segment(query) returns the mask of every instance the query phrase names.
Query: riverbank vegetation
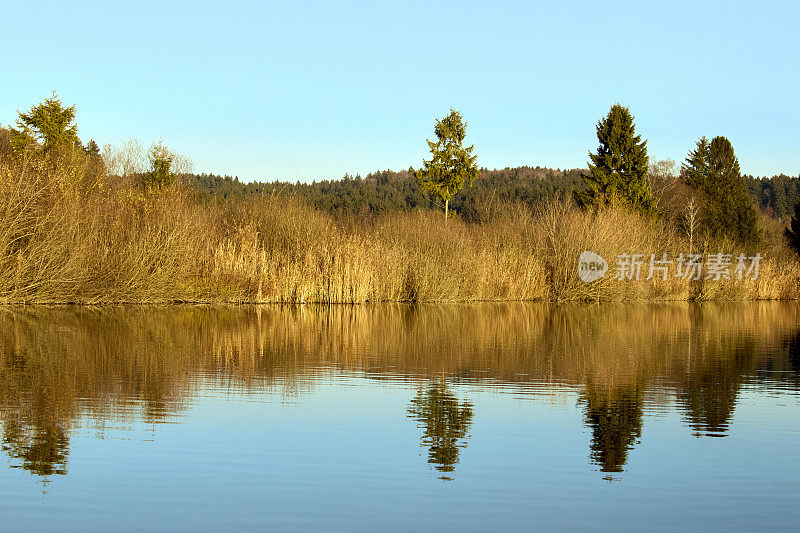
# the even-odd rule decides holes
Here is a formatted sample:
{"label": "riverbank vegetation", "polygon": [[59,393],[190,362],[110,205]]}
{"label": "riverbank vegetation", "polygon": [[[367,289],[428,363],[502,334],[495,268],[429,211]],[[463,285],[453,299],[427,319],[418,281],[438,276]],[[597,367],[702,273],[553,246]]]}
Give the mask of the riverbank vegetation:
{"label": "riverbank vegetation", "polygon": [[[100,149],[94,141],[81,143],[74,122],[75,108],[65,108],[55,96],[21,115],[16,128],[0,129],[0,297],[3,303],[222,302],[288,302],[355,303],[384,301],[793,299],[800,297],[800,266],[784,235],[787,222],[765,208],[756,211],[750,201],[755,233],[746,237],[712,229],[713,195],[694,185],[668,161],[648,164],[647,213],[615,201],[579,209],[572,192],[582,190],[585,172],[533,168],[481,171],[473,186],[452,197],[450,220],[425,197],[411,174],[384,172],[367,179],[279,187],[190,175],[188,161],[159,142],[146,153],[136,143]],[[722,251],[735,254],[762,256],[758,278],[694,279],[671,275],[645,280],[650,255],[700,254],[704,259]],[[592,250],[609,260],[608,276],[587,284],[577,276],[577,259],[582,250]],[[614,266],[620,254],[644,254],[641,280],[615,279]],[[370,198],[387,191],[391,191],[375,209]],[[218,182],[230,185],[224,195],[214,188]]]}

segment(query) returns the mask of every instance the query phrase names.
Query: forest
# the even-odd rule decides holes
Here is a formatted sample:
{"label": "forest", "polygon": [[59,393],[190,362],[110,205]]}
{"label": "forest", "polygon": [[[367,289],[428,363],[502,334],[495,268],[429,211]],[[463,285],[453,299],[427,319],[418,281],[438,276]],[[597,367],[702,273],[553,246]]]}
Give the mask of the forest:
{"label": "forest", "polygon": [[[412,211],[416,209],[435,209],[439,208],[422,190],[417,181],[408,171],[383,170],[371,173],[364,177],[346,175],[338,180],[325,180],[308,183],[290,183],[277,181],[269,183],[241,182],[236,178],[206,174],[188,174],[184,177],[191,186],[213,198],[234,198],[265,194],[297,196],[316,208],[333,214],[362,215],[370,214],[377,215],[398,211]],[[582,170],[556,170],[539,167],[519,167],[499,170],[481,169],[478,177],[471,187],[463,189],[453,197],[451,208],[467,221],[479,221],[478,205],[486,201],[493,201],[499,204],[519,202],[529,206],[569,196],[580,187],[583,180]]]}
{"label": "forest", "polygon": [[[238,177],[209,174],[186,174],[185,179],[197,190],[212,197],[224,199],[264,194],[279,194],[294,195],[306,200],[316,208],[332,213],[362,214],[366,213],[379,214],[394,211],[411,211],[418,208],[436,208],[435,204],[425,196],[414,178],[406,171],[383,170],[373,172],[363,177],[346,175],[339,180],[323,180],[306,183],[240,181]],[[525,166],[521,167],[489,170],[483,168],[472,186],[459,192],[450,206],[466,220],[477,220],[478,215],[476,206],[485,199],[493,199],[499,203],[520,202],[532,207],[538,204],[569,196],[582,187],[585,169],[566,170]],[[769,177],[742,176],[753,201],[764,214],[788,223],[800,198],[800,177],[782,174]],[[657,172],[660,164],[656,163],[652,172]],[[666,160],[660,166],[672,164]]]}

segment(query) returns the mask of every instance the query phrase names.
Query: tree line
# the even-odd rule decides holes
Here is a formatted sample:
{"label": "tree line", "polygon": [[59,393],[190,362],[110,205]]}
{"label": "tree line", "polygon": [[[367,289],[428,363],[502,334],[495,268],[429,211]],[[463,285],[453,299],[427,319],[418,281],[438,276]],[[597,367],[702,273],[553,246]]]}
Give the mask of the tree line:
{"label": "tree line", "polygon": [[[342,179],[314,181],[310,183],[264,182],[244,182],[235,177],[210,174],[192,174],[186,176],[188,181],[204,195],[212,198],[231,199],[264,194],[297,196],[319,209],[339,215],[377,215],[391,212],[438,208],[438,204],[427,195],[415,177],[408,171],[383,170],[370,173],[365,176],[347,174]],[[472,187],[464,188],[451,196],[449,209],[469,221],[478,221],[493,204],[521,202],[531,206],[570,195],[583,180],[583,172],[579,169],[566,170],[524,166],[520,167],[490,170],[480,169]]]}
{"label": "tree line", "polygon": [[0,128],[0,155],[19,158],[33,153],[53,165],[66,160],[74,167],[79,159],[86,181],[104,173],[125,177],[145,187],[167,187],[179,178],[208,198],[233,199],[262,194],[298,196],[319,210],[342,215],[378,215],[390,212],[432,208],[442,208],[446,219],[450,209],[467,221],[479,222],[492,214],[494,207],[516,202],[532,206],[571,196],[580,207],[595,210],[607,205],[623,205],[648,216],[668,217],[691,232],[698,231],[709,237],[727,237],[740,242],[754,243],[760,240],[756,209],[785,223],[788,242],[798,250],[800,239],[800,177],[781,175],[765,178],[742,175],[732,144],[725,136],[701,137],[678,169],[673,161],[651,161],[647,152],[647,141],[637,134],[631,109],[616,103],[597,124],[598,148],[589,154],[588,169],[552,169],[529,166],[491,170],[478,167],[474,146],[464,146],[467,124],[460,113],[452,108],[449,114],[435,120],[435,140],[426,141],[431,154],[420,169],[374,171],[365,177],[345,175],[342,179],[315,181],[310,183],[246,182],[227,176],[190,173],[191,161],[158,141],[146,153],[138,142],[131,141],[117,148],[106,144],[102,150],[93,139],[84,144],[78,139],[74,105],[66,108],[54,92],[53,96],[19,114],[16,127]]}
{"label": "tree line", "polygon": [[479,221],[492,211],[492,203],[520,202],[531,205],[571,196],[581,208],[596,210],[609,205],[625,206],[648,216],[664,217],[687,230],[693,240],[695,231],[706,238],[729,238],[735,241],[752,244],[760,240],[757,209],[787,224],[786,237],[797,251],[800,208],[800,179],[781,175],[763,179],[742,175],[731,141],[723,136],[701,137],[678,169],[673,161],[651,161],[647,152],[647,142],[635,129],[634,118],[629,108],[616,104],[597,124],[596,131],[599,144],[595,152],[589,152],[588,170],[558,170],[524,167],[500,170],[479,169],[473,145],[464,146],[467,125],[460,112],[451,109],[449,114],[436,120],[434,130],[436,140],[426,140],[431,154],[418,171],[411,167],[405,172],[382,171],[367,175],[309,183],[242,183],[237,179],[210,175],[192,176],[193,183],[207,194],[224,198],[263,193],[296,195],[305,199],[317,208],[334,213],[363,214],[433,207],[443,208],[446,220],[451,209],[469,221]]}
{"label": "tree line", "polygon": [[[426,197],[414,178],[406,171],[380,170],[363,176],[347,174],[340,179],[320,180],[308,183],[298,182],[294,183],[276,180],[268,182],[247,182],[233,176],[209,173],[185,174],[190,183],[205,195],[223,199],[243,197],[261,194],[291,194],[310,200],[316,208],[335,213],[378,213],[434,207],[434,203]],[[461,191],[452,199],[451,210],[468,217],[478,199],[495,199],[499,201],[518,201],[531,205],[539,202],[572,195],[582,184],[586,169],[556,169],[538,166],[522,166],[502,169],[480,169],[472,187]],[[794,207],[800,199],[800,176],[777,175],[770,177],[758,177],[745,174],[743,178],[751,198],[761,211],[774,218],[786,221],[792,216]],[[668,161],[658,161],[651,165],[651,180],[660,168],[670,163]]]}
{"label": "tree line", "polygon": [[7,160],[26,161],[37,160],[43,165],[43,169],[50,170],[69,168],[86,186],[90,186],[103,176],[110,174],[120,178],[129,179],[146,188],[159,188],[168,187],[180,177],[187,175],[191,168],[191,160],[166,146],[162,140],[153,143],[146,152],[140,142],[132,139],[117,147],[107,144],[101,149],[95,140],[91,139],[85,143],[79,138],[76,120],[76,105],[66,107],[54,91],[52,96],[33,106],[27,111],[19,111],[15,126],[4,127],[0,124],[0,157]]}

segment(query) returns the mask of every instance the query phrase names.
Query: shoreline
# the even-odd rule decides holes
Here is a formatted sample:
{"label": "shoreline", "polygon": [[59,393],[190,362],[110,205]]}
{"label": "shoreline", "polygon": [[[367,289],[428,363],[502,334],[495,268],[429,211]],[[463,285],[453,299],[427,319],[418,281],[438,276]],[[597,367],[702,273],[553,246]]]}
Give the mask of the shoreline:
{"label": "shoreline", "polygon": [[235,308],[254,307],[363,307],[387,305],[421,306],[434,305],[446,305],[461,306],[475,304],[536,304],[559,305],[596,305],[619,304],[631,305],[654,304],[672,304],[737,303],[781,303],[800,302],[800,298],[796,298],[708,299],[609,299],[593,300],[585,299],[563,300],[525,299],[425,300],[420,301],[396,300],[345,302],[303,301],[212,300],[203,300],[110,300],[93,302],[83,301],[18,301],[0,302],[0,309],[39,308],[79,308],[83,309],[125,307],[137,308],[154,307],[160,308],[203,307]]}

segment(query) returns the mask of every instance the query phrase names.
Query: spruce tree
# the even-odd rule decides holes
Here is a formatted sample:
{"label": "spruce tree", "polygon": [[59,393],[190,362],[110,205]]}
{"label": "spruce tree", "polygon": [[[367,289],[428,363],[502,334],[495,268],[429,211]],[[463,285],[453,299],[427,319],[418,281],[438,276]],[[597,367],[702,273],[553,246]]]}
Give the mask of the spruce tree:
{"label": "spruce tree", "polygon": [[92,138],[86,145],[85,150],[86,154],[92,157],[100,157],[100,151],[99,147],[96,142]]}
{"label": "spruce tree", "polygon": [[790,226],[785,229],[785,234],[792,249],[800,255],[800,201],[795,205],[794,214],[790,222]]}
{"label": "spruce tree", "polygon": [[655,203],[647,178],[649,162],[645,140],[635,133],[634,118],[627,107],[615,103],[610,110],[607,116],[599,121],[596,127],[599,145],[595,154],[589,153],[590,161],[589,166],[590,174],[584,177],[588,189],[574,193],[579,205],[583,207],[591,206],[596,207],[608,204],[620,204],[627,205],[643,213],[648,213],[653,210]]}
{"label": "spruce tree", "polygon": [[66,149],[71,149],[80,145],[75,122],[76,110],[75,106],[65,107],[54,91],[52,97],[46,99],[41,103],[34,106],[27,112],[18,112],[17,129],[11,129],[13,142],[17,150],[25,149],[33,141],[38,143],[45,155],[50,156]]}
{"label": "spruce tree", "polygon": [[730,141],[722,136],[716,136],[709,143],[705,137],[700,139],[695,150],[690,152],[684,164],[683,170],[687,185],[699,193],[703,201],[703,209],[702,224],[709,237],[728,237],[739,242],[751,244],[758,240],[757,214],[740,171],[739,164]]}
{"label": "spruce tree", "polygon": [[694,189],[700,189],[704,187],[708,177],[709,163],[709,143],[706,137],[702,137],[698,140],[696,149],[688,154],[683,168],[685,180],[688,186]]}
{"label": "spruce tree", "polygon": [[432,156],[430,160],[423,160],[423,168],[416,170],[410,167],[409,172],[416,178],[422,190],[426,193],[444,203],[445,219],[447,221],[450,199],[466,184],[471,185],[478,174],[477,155],[472,155],[473,145],[466,147],[461,146],[466,135],[466,124],[463,120],[461,113],[451,108],[449,115],[441,119],[436,119],[434,131],[438,141],[427,140]]}
{"label": "spruce tree", "polygon": [[87,163],[85,174],[91,181],[96,181],[102,177],[105,173],[105,164],[103,158],[100,153],[100,148],[92,138],[86,145],[84,149],[87,157],[86,159]]}
{"label": "spruce tree", "polygon": [[152,145],[149,151],[148,156],[151,166],[151,171],[146,173],[142,177],[145,186],[154,187],[166,187],[172,184],[176,177],[176,175],[172,170],[175,155],[163,143],[160,139],[159,142]]}

